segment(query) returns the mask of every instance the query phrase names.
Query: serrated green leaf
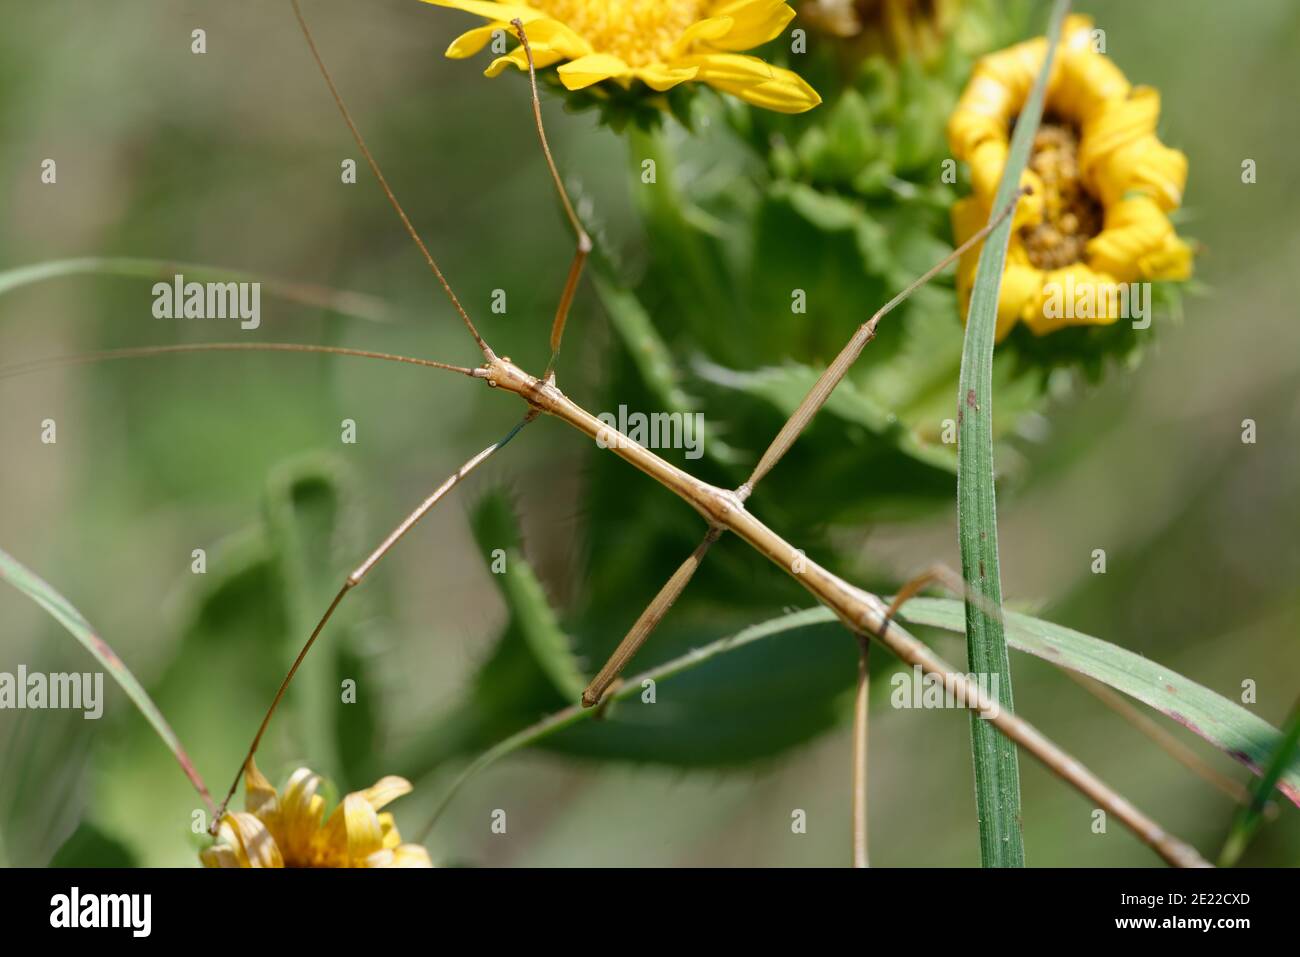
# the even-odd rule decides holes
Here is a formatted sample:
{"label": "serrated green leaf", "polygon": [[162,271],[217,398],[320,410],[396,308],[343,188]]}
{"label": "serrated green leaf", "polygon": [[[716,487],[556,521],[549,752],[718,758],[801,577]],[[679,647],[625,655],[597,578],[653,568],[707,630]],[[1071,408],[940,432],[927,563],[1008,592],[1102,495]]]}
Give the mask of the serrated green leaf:
{"label": "serrated green leaf", "polygon": [[[572,641],[562,628],[541,583],[524,555],[518,522],[508,498],[499,490],[485,496],[475,508],[472,522],[477,542],[493,569],[493,581],[501,591],[511,617],[510,624],[517,632],[562,700],[577,701],[588,681],[572,651]],[[495,563],[504,558],[504,569],[500,570]]]}

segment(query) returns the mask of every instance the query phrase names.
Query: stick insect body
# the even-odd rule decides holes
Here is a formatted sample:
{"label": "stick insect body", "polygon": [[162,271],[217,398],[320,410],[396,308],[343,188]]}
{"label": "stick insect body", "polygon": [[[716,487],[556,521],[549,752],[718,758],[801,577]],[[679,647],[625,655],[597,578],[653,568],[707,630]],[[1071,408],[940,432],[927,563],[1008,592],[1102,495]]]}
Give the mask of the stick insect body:
{"label": "stick insect body", "polygon": [[[982,713],[1003,733],[1124,824],[1169,863],[1180,866],[1205,866],[1197,851],[1165,831],[1022,718],[996,704],[972,679],[956,670],[893,620],[895,609],[877,595],[850,584],[812,560],[745,508],[757,483],[779,462],[872,339],[882,318],[912,292],[938,274],[1012,212],[1015,199],[977,233],[864,322],[787,421],[746,481],[734,490],[708,484],[630,440],[598,443],[687,502],[701,515],[706,527],[702,540],[636,620],[612,656],[583,693],[582,705],[595,707],[689,582],[710,548],[726,531],[734,534],[787,573],[830,610],[864,646],[859,668],[859,721],[865,725],[866,646],[877,640],[910,666],[918,666],[976,713]],[[322,352],[408,362],[457,372],[519,397],[525,404],[524,416],[510,432],[475,455],[433,491],[348,576],[318,622],[282,682],[209,829],[214,833],[278,706],[304,659],[345,597],[428,512],[475,469],[539,416],[556,418],[594,440],[611,435],[611,428],[565,395],[556,382],[556,367],[566,323],[592,243],[569,199],[546,138],[531,48],[522,22],[513,23],[527,57],[532,109],[542,152],[576,240],[574,257],[561,293],[550,335],[550,360],[540,378],[496,353],[484,340],[394,194],[364,140],[321,56],[297,0],[290,3],[313,57],[346,124],[380,186],[482,355],[483,363],[473,369],[428,360],[301,344],[213,344],[128,350],[77,357],[73,361],[207,350],[268,350]],[[865,864],[865,803],[855,788],[854,859]],[[865,777],[865,739],[855,743],[855,782]],[[43,363],[31,363],[8,371],[29,371]]]}

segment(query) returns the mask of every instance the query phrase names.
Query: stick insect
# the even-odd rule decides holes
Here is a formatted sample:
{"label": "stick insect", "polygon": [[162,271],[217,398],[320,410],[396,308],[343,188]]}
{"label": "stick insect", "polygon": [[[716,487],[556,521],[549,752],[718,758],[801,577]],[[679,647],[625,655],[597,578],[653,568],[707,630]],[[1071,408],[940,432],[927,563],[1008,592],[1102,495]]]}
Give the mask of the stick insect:
{"label": "stick insect", "polygon": [[[409,363],[455,373],[516,396],[524,406],[516,426],[467,460],[431,492],[348,574],[320,617],[279,686],[209,827],[214,834],[296,673],[343,601],[436,505],[530,424],[544,417],[557,419],[600,445],[689,504],[703,520],[702,539],[631,625],[618,647],[582,693],[580,707],[599,708],[622,673],[688,585],[713,545],[730,532],[787,574],[838,618],[860,647],[854,727],[854,860],[866,864],[865,801],[868,647],[875,641],[910,666],[918,667],[973,712],[985,714],[997,729],[1122,823],[1166,861],[1177,866],[1204,866],[1196,850],[1159,826],[1023,718],[1002,708],[975,682],[949,664],[896,622],[897,609],[924,583],[910,583],[892,603],[850,583],[809,558],[745,507],[756,486],[777,466],[876,335],[879,323],[914,291],[941,273],[1015,209],[1015,201],[997,212],[988,225],[923,274],[863,322],[776,435],[745,481],[732,490],[709,484],[623,436],[610,442],[610,427],[564,394],[558,383],[558,368],[565,329],[593,244],[568,194],[546,135],[532,51],[523,23],[512,22],[527,59],[530,102],[540,149],[575,242],[572,261],[562,285],[550,332],[548,362],[540,375],[534,375],[490,347],[404,209],[367,144],[329,70],[298,0],[290,0],[295,18],[332,99],[377,184],[482,358],[472,367],[421,358],[297,343],[221,343],[122,350],[75,359],[126,358],[191,351],[302,351]],[[42,365],[34,363],[10,371],[25,371]]]}

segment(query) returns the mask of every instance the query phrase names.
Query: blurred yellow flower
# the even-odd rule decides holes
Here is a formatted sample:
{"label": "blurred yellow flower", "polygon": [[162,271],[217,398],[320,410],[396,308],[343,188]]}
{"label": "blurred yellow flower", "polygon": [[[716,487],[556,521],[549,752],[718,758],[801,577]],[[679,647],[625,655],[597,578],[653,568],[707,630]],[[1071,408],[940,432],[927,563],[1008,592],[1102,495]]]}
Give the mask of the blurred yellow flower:
{"label": "blurred yellow flower", "polygon": [[859,57],[881,54],[897,61],[911,55],[928,62],[941,55],[946,38],[955,26],[965,0],[802,0],[798,10],[801,20],[830,35],[849,41]]}
{"label": "blurred yellow flower", "polygon": [[402,844],[391,813],[379,811],[387,804],[413,790],[408,780],[387,775],[367,790],[348,794],[322,825],[325,799],[316,793],[323,779],[306,768],[295,770],[282,797],[250,760],[245,773],[246,790],[245,811],[227,813],[221,822],[216,843],[199,853],[205,867],[249,868],[254,867],[432,867],[427,851],[420,845]]}
{"label": "blurred yellow flower", "polygon": [[[513,37],[512,20],[523,22],[538,68],[559,64],[557,72],[567,90],[580,90],[610,79],[626,88],[636,79],[657,91],[664,91],[688,81],[702,82],[760,107],[784,113],[801,113],[821,103],[818,94],[797,74],[738,52],[756,47],[779,36],[795,13],[781,0],[531,0],[514,3],[479,0],[423,0],[482,16],[491,22],[460,35],[445,52],[449,58],[465,58],[480,52],[499,30]],[[485,74],[495,77],[510,65],[526,71],[527,57],[521,46],[493,61]]]}
{"label": "blurred yellow flower", "polygon": [[[1039,336],[1068,325],[1109,324],[1121,316],[1116,304],[1127,302],[1128,284],[1146,280],[1183,280],[1191,274],[1192,250],[1176,233],[1166,214],[1180,205],[1187,174],[1187,156],[1162,144],[1155,135],[1160,103],[1156,89],[1131,86],[1116,65],[1093,47],[1093,21],[1080,15],[1067,18],[1048,80],[1044,113],[1021,184],[1033,190],[1017,208],[999,300],[997,339],[1002,340],[1019,321]],[[948,123],[948,139],[956,157],[969,163],[974,194],[954,204],[952,218],[957,241],[962,242],[985,224],[1007,159],[1011,128],[1029,93],[1046,54],[1046,39],[1041,37],[981,58]],[[979,256],[978,246],[963,256],[958,273],[958,287],[965,317]],[[1088,309],[1060,308],[1061,289],[1088,296]]]}

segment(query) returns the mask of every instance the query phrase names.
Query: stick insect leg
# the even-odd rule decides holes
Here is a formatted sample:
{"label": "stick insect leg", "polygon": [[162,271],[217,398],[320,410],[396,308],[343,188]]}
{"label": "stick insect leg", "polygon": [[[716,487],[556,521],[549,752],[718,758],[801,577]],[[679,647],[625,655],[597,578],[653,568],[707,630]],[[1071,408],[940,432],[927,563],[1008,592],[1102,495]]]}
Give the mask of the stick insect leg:
{"label": "stick insect leg", "polygon": [[610,686],[616,679],[683,591],[702,562],[709,549],[722,534],[722,529],[716,526],[710,528],[699,545],[672,575],[637,619],[629,631],[597,675],[583,692],[581,701],[584,707],[594,707],[599,703]]}
{"label": "stick insect leg", "polygon": [[575,252],[556,312],[550,336],[551,355],[542,378],[546,380],[553,379],[567,319],[586,261],[593,247],[592,240],[585,230],[573,206],[553,157],[544,128],[537,85],[535,63],[530,43],[521,20],[516,18],[512,22],[527,58],[532,105],[535,124],[544,156],[552,179],[568,219],[576,236],[577,243]]}
{"label": "stick insect leg", "polygon": [[853,865],[856,869],[869,867],[868,846],[868,816],[867,809],[869,698],[870,680],[869,663],[870,639],[858,634],[860,649],[854,719],[852,777],[852,833]]}
{"label": "stick insect leg", "polygon": [[215,834],[228,805],[238,786],[246,768],[254,756],[277,708],[306,656],[346,595],[357,586],[394,546],[441,500],[475,468],[504,446],[541,413],[531,408],[523,419],[500,440],[488,446],[471,458],[437,488],[386,537],[348,577],[329,605],[295,659],[278,689],[251,743],[246,756],[208,829]]}

